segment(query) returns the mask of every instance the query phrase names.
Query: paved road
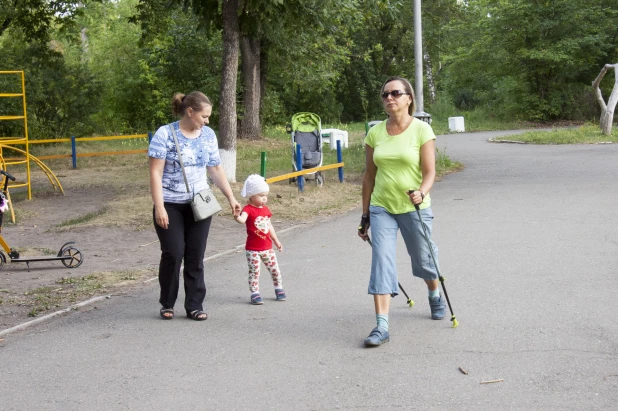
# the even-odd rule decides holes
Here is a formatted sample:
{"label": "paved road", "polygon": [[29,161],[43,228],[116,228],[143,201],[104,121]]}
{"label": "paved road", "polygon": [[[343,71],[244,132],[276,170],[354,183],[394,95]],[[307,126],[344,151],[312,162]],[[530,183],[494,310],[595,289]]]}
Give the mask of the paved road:
{"label": "paved road", "polygon": [[[6,337],[0,348],[0,409],[7,410],[297,409],[302,410],[343,409],[494,410],[615,409],[618,389],[618,297],[618,233],[617,145],[543,146],[488,144],[486,139],[496,132],[439,137],[439,147],[467,166],[463,172],[448,176],[433,189],[435,221],[434,238],[440,248],[441,266],[460,326],[452,330],[448,321],[430,321],[424,286],[409,275],[403,244],[399,253],[400,281],[418,305],[408,309],[402,296],[394,299],[390,318],[391,342],[376,349],[364,349],[361,342],[375,324],[371,297],[366,294],[370,249],[355,236],[359,212],[280,235],[286,249],[280,256],[288,302],[276,302],[266,277],[262,280],[263,306],[249,306],[245,280],[244,255],[231,253],[208,263],[208,322],[198,323],[179,317],[171,321],[159,320],[156,283],[131,296],[115,297],[97,306]],[[499,379],[504,381],[486,385],[480,382]],[[459,372],[458,366],[470,371],[467,376]]]}

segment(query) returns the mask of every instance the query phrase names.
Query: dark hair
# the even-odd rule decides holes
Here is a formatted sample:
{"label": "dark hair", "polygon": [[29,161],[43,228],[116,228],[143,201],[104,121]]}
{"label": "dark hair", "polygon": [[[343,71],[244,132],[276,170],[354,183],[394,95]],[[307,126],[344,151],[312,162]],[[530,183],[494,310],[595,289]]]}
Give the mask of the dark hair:
{"label": "dark hair", "polygon": [[386,85],[391,82],[396,81],[400,81],[404,86],[405,92],[410,94],[413,102],[409,105],[408,110],[409,115],[413,116],[416,110],[415,95],[410,81],[405,78],[397,76],[393,76],[388,78],[383,84],[380,91],[380,98],[384,91]]}
{"label": "dark hair", "polygon": [[194,91],[186,95],[179,93],[175,93],[172,98],[172,111],[173,115],[177,117],[185,114],[186,109],[189,107],[198,112],[202,110],[204,105],[212,106],[212,103],[206,95],[199,91]]}

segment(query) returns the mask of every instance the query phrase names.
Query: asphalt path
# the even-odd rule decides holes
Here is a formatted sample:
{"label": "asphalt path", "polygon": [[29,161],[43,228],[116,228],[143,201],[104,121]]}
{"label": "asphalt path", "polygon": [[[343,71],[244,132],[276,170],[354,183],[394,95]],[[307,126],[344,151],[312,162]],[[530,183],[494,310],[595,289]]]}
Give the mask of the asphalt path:
{"label": "asphalt path", "polygon": [[264,306],[249,305],[244,254],[236,251],[207,262],[207,322],[196,322],[183,317],[182,304],[177,305],[177,318],[165,322],[158,317],[156,281],[133,294],[111,299],[7,336],[0,346],[0,409],[7,410],[297,409],[302,410],[354,409],[483,410],[614,410],[618,388],[618,282],[617,278],[618,174],[618,145],[537,146],[487,143],[488,138],[503,132],[439,136],[437,145],[452,158],[465,164],[464,171],[447,176],[433,188],[434,239],[440,250],[440,264],[460,327],[451,329],[449,320],[431,321],[424,284],[410,275],[409,261],[402,242],[398,251],[400,282],[417,305],[409,309],[402,294],[393,300],[390,316],[391,341],[377,348],[365,349],[361,343],[375,325],[372,298],[367,293],[371,249],[355,235],[361,210],[280,234],[285,252],[278,254],[288,301],[277,302],[267,273],[261,279]]}

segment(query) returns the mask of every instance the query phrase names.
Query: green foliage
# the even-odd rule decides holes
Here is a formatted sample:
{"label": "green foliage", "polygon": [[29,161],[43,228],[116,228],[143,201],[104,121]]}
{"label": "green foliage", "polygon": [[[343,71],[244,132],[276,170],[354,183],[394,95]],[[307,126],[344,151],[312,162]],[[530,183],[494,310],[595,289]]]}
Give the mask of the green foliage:
{"label": "green foliage", "polygon": [[458,39],[457,48],[448,58],[446,88],[451,95],[461,94],[467,90],[473,90],[481,102],[491,106],[498,106],[503,114],[528,120],[543,121],[564,118],[565,114],[578,111],[580,102],[571,98],[574,92],[579,93],[583,85],[589,86],[603,64],[610,59],[615,58],[618,44],[618,33],[615,22],[618,17],[618,5],[600,0],[590,1],[557,0],[552,2],[489,0],[481,0],[469,3],[463,10],[463,17],[452,24],[451,29]]}
{"label": "green foliage", "polygon": [[[20,29],[10,29],[0,39],[0,54],[4,55],[0,63],[0,70],[25,70],[29,136],[34,139],[41,138],[67,137],[71,134],[81,135],[90,133],[95,129],[90,117],[97,109],[102,86],[85,65],[78,62],[73,64],[65,59],[64,55],[66,51],[61,42],[55,42],[45,45],[38,42],[28,42]],[[0,122],[0,135],[24,136],[23,123],[19,121],[6,122]],[[13,114],[20,114],[24,111],[21,101],[0,99],[0,111]],[[17,76],[10,78],[3,76],[1,86],[6,93],[5,86],[18,93],[21,89],[21,81]]]}
{"label": "green foliage", "polygon": [[[204,91],[216,106],[210,123],[217,128],[222,59],[221,0],[110,0],[66,1],[17,0],[14,7],[0,9],[0,70],[25,70],[30,137],[43,138],[154,131],[158,126],[171,120],[170,99],[174,92]],[[613,0],[556,0],[552,2],[527,0],[477,0],[473,1],[439,0],[423,3],[424,70],[432,74],[439,98],[432,103],[425,86],[425,111],[432,113],[436,130],[446,132],[448,116],[464,115],[467,130],[510,128],[527,121],[569,120],[588,121],[598,119],[599,109],[590,86],[603,64],[618,60],[618,4]],[[296,111],[318,112],[324,123],[361,122],[385,118],[378,91],[385,78],[394,74],[414,79],[413,0],[247,0],[240,3],[239,15],[241,35],[260,39],[263,89],[261,116],[264,125],[284,125]],[[24,129],[18,122],[4,121],[0,123],[0,136],[21,135]],[[0,99],[0,116],[22,110],[19,99]],[[0,75],[0,92],[16,92],[14,79]],[[604,96],[610,93],[613,83],[605,80],[601,85]],[[239,82],[237,93],[240,110],[243,85]]]}
{"label": "green foliage", "polygon": [[61,30],[71,26],[75,17],[83,11],[83,5],[89,1],[65,0],[12,0],[14,1],[2,0],[0,10],[0,36],[6,30],[11,27],[22,31],[28,41],[33,41],[44,43],[49,40],[50,32],[55,28]]}
{"label": "green foliage", "polygon": [[[140,44],[142,33],[138,25],[129,22],[129,17],[135,13],[138,0],[126,0],[122,2],[108,2],[99,6],[89,14],[89,19],[83,22],[91,36],[87,57],[89,64],[106,85],[102,109],[96,116],[97,122],[108,132],[133,133],[156,129],[160,125],[173,119],[170,106],[171,97],[176,92],[188,93],[194,90],[202,90],[216,105],[219,85],[221,45],[220,37],[207,38],[206,34],[197,30],[198,23],[188,14],[177,8],[168,13],[167,18],[159,20],[157,34],[149,37]],[[216,111],[212,119],[216,125]]]}

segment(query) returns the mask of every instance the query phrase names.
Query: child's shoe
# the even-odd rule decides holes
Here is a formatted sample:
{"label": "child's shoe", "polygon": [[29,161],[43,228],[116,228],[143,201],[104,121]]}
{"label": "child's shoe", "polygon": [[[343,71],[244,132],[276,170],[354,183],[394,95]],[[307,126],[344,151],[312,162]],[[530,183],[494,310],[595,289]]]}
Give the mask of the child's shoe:
{"label": "child's shoe", "polygon": [[439,320],[443,319],[446,313],[446,304],[441,294],[439,297],[433,298],[429,298],[429,303],[431,311],[431,318],[435,320]]}
{"label": "child's shoe", "polygon": [[262,305],[263,303],[263,301],[260,294],[258,293],[256,293],[251,295],[251,304],[256,305]]}
{"label": "child's shoe", "polygon": [[277,289],[275,290],[276,296],[276,300],[279,301],[285,301],[286,299],[286,295],[283,289]]}

